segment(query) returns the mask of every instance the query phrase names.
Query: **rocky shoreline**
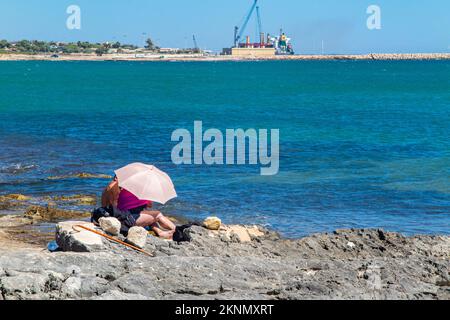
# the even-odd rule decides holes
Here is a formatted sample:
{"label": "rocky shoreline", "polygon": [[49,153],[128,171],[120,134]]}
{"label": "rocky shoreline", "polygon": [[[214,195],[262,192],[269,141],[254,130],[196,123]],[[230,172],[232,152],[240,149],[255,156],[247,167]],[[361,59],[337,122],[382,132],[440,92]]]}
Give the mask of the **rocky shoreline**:
{"label": "rocky shoreline", "polygon": [[34,247],[0,250],[0,299],[227,299],[450,299],[449,259],[450,237],[417,236],[408,238],[396,233],[388,233],[381,230],[342,230],[334,233],[313,235],[299,240],[283,240],[275,234],[263,230],[263,236],[253,238],[248,242],[242,242],[237,238],[226,238],[201,227],[194,226],[189,231],[191,242],[176,243],[149,236],[146,247],[155,257],[150,257],[107,241],[102,250],[82,253],[68,252],[51,253],[41,248]]}
{"label": "rocky shoreline", "polygon": [[196,54],[192,55],[184,55],[162,54],[148,55],[144,56],[132,54],[107,54],[100,56],[93,54],[72,54],[60,55],[57,59],[50,55],[40,54],[0,54],[0,61],[92,61],[187,61],[253,61],[272,60],[276,61],[285,60],[301,60],[305,61],[312,60],[450,60],[450,53],[409,53],[405,54],[385,53],[371,53],[369,54],[344,54],[322,55],[300,55],[263,57],[239,57],[216,55],[218,56],[205,56]]}
{"label": "rocky shoreline", "polygon": [[[145,250],[151,253],[151,257],[104,239],[100,246],[86,252],[48,252],[43,242],[55,237],[54,233],[35,243],[23,240],[10,232],[18,230],[34,238],[30,227],[56,215],[47,214],[59,209],[43,207],[35,207],[22,214],[0,216],[0,300],[34,299],[292,299],[450,299],[450,236],[420,236],[406,237],[400,234],[376,229],[363,229],[341,230],[330,233],[316,234],[300,239],[290,240],[281,238],[278,234],[258,226],[223,226],[217,231],[195,226],[185,230],[191,241],[179,243],[163,240],[148,234]],[[77,218],[78,212],[65,211],[62,217],[66,220]]]}

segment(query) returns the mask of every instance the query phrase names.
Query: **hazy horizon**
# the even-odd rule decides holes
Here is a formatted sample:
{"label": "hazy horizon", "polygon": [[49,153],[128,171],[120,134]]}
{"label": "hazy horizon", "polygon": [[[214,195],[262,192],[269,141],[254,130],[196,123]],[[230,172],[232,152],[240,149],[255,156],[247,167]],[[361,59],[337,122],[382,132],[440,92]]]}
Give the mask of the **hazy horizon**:
{"label": "hazy horizon", "polygon": [[[91,1],[83,0],[43,0],[39,1],[19,0],[3,0],[0,4],[0,39],[18,41],[23,39],[68,42],[85,41],[96,42],[117,41],[142,47],[147,36],[151,37],[158,46],[165,47],[193,47],[192,35],[195,34],[200,47],[216,51],[233,44],[233,27],[239,24],[250,8],[253,0],[230,0],[224,2],[201,0],[193,0],[189,2],[179,0],[153,1],[132,0],[111,2],[104,0]],[[386,0],[349,0],[344,3],[331,0],[318,0],[313,3],[304,1],[284,0],[260,0],[263,32],[275,34],[281,27],[292,39],[295,51],[300,54],[318,54],[323,52],[327,54],[357,54],[374,52],[393,53],[413,53],[432,52],[441,53],[450,51],[450,20],[447,16],[450,8],[450,2],[443,0],[429,2],[422,0],[412,0],[402,4]],[[69,30],[66,26],[66,21],[69,16],[66,12],[68,5],[78,5],[81,9],[81,30]],[[369,5],[378,5],[381,9],[381,30],[368,30],[366,23],[369,16],[366,11]],[[252,18],[245,33],[251,36],[253,41],[256,36],[256,21]]]}

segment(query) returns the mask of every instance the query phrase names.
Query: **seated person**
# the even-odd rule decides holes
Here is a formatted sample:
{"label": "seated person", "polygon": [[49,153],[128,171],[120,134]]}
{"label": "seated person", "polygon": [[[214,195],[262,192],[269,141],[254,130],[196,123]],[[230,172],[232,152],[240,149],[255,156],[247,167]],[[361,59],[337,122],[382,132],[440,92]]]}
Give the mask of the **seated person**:
{"label": "seated person", "polygon": [[166,217],[160,211],[149,210],[152,206],[152,202],[148,200],[140,200],[130,192],[125,189],[119,187],[117,178],[115,177],[111,183],[104,189],[102,196],[102,207],[112,206],[117,208],[122,211],[128,211],[132,215],[136,222],[136,226],[146,227],[150,226],[152,229],[159,237],[167,239],[172,239],[176,226]]}

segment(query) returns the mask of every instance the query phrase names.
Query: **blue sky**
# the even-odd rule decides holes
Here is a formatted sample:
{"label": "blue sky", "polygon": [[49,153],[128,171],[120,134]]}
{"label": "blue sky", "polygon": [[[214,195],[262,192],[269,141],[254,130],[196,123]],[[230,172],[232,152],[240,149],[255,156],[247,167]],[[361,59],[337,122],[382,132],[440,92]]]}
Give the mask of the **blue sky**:
{"label": "blue sky", "polygon": [[[215,50],[219,50],[232,44],[234,26],[240,22],[252,4],[252,0],[68,0],[0,0],[0,39],[16,40],[27,39],[70,41],[86,40],[91,41],[118,41],[143,45],[143,31],[150,35],[161,47],[181,47],[192,46],[192,34],[196,35],[200,47]],[[265,32],[276,33],[281,27],[292,37],[296,52],[309,54],[320,53],[323,39],[325,53],[409,52],[450,52],[450,1],[445,0],[260,0],[263,28]],[[82,17],[82,30],[67,30],[66,25],[66,8],[73,4],[80,6]],[[366,10],[371,3],[381,7],[382,30],[368,30],[366,26],[367,15]],[[256,31],[256,23],[251,20],[247,33],[254,38]]]}

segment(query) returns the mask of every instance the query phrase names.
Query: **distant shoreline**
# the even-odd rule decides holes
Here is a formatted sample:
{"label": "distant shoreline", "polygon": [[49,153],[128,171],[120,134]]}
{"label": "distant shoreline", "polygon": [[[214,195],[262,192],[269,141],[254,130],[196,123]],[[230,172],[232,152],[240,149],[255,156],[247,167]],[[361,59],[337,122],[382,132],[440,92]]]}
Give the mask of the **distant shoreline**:
{"label": "distant shoreline", "polygon": [[320,60],[450,60],[450,53],[411,53],[409,54],[351,54],[321,55],[301,55],[279,56],[260,58],[262,57],[244,57],[222,56],[205,56],[197,54],[180,54],[176,55],[164,54],[160,54],[140,56],[133,54],[107,54],[100,56],[93,54],[70,54],[60,55],[56,58],[48,54],[0,54],[0,61],[263,61],[284,61],[301,60],[305,61]]}

